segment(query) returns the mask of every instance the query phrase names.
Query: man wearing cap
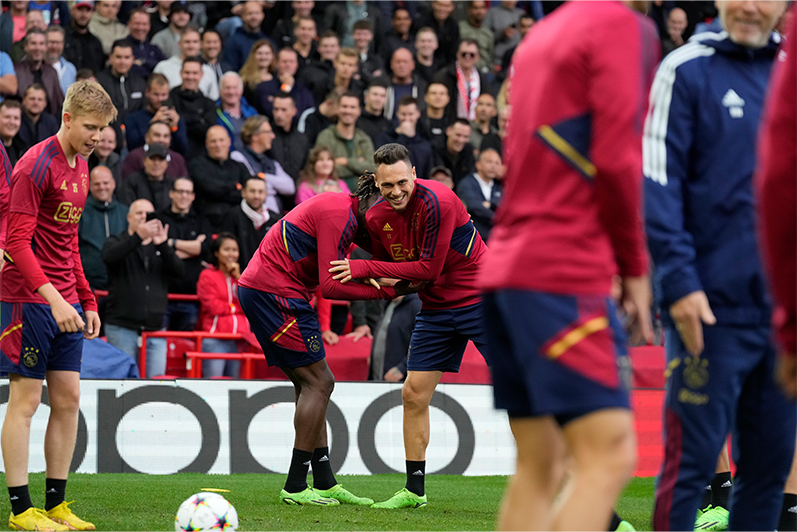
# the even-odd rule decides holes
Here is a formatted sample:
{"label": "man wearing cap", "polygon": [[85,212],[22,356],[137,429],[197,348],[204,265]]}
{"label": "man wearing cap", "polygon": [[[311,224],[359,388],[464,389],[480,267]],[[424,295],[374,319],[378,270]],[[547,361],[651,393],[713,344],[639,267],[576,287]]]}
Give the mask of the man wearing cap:
{"label": "man wearing cap", "polygon": [[[121,174],[123,182],[129,176],[136,172],[144,169],[144,161],[147,151],[147,146],[156,143],[161,143],[168,146],[172,143],[172,133],[168,123],[161,121],[155,121],[150,123],[145,136],[145,144],[129,152],[122,165]],[[173,179],[179,177],[188,175],[187,165],[183,156],[179,153],[170,149],[169,154],[171,160],[166,171],[166,176]]]}
{"label": "man wearing cap", "polygon": [[89,31],[88,25],[93,13],[93,2],[83,0],[76,3],[70,10],[71,22],[66,28],[65,42],[63,56],[69,61],[74,64],[77,69],[87,68],[96,73],[103,69],[105,58],[100,40]]}
{"label": "man wearing cap", "polygon": [[128,205],[139,199],[147,199],[152,203],[156,211],[166,209],[171,204],[170,193],[172,178],[166,177],[166,171],[170,163],[170,157],[168,148],[165,144],[154,143],[147,146],[146,155],[144,161],[144,170],[133,173],[125,179],[118,193],[119,200]]}
{"label": "man wearing cap", "polygon": [[171,4],[169,14],[169,26],[154,35],[151,40],[151,43],[159,48],[167,58],[180,54],[180,49],[178,45],[180,38],[180,32],[189,22],[191,17],[187,5],[180,2],[175,2]]}

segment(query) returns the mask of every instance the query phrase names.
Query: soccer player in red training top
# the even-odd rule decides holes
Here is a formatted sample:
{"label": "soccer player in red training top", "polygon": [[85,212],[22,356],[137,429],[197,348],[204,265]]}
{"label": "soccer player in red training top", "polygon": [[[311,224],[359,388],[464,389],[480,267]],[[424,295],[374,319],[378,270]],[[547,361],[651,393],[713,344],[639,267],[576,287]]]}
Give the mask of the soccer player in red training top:
{"label": "soccer player in red training top", "polygon": [[407,363],[407,376],[402,389],[403,429],[407,477],[405,488],[386,501],[375,504],[375,508],[419,508],[427,505],[424,483],[425,475],[425,455],[430,436],[429,407],[435,389],[444,371],[457,372],[469,338],[483,353],[484,329],[481,299],[476,283],[480,267],[486,248],[461,201],[452,190],[439,182],[417,179],[407,148],[399,144],[385,144],[374,153],[375,183],[383,197],[367,212],[367,227],[372,239],[372,250],[375,260],[335,261],[331,270],[341,282],[372,277],[394,278],[428,283],[419,292],[423,308],[417,316],[411,339]]}
{"label": "soccer player in red training top", "polygon": [[[626,381],[629,367],[625,335],[609,295],[612,276],[618,272],[622,280],[622,307],[636,339],[652,339],[649,310],[651,295],[641,214],[641,135],[649,87],[660,50],[654,25],[633,7],[646,9],[646,2],[568,2],[537,24],[515,53],[512,83],[512,107],[505,144],[507,167],[504,203],[498,212],[482,277],[496,408],[506,409],[518,449],[517,469],[506,494],[499,519],[500,529],[533,530],[606,530],[614,502],[633,471],[636,459],[634,430]],[[571,485],[554,505],[569,455],[572,459]]]}
{"label": "soccer player in red training top", "polygon": [[[2,450],[12,510],[8,526],[22,530],[94,530],[94,525],[75,516],[64,501],[67,478],[75,444],[78,425],[82,347],[83,340],[98,337],[100,326],[97,305],[84,274],[78,249],[78,224],[88,193],[89,172],[86,160],[100,141],[102,131],[116,116],[116,110],[107,94],[97,82],[79,81],[70,86],[63,105],[62,124],[57,134],[34,146],[19,159],[11,177],[9,201],[3,213],[7,220],[6,264],[0,276],[0,351],[0,371],[8,373],[10,382],[9,400],[2,430]],[[30,424],[40,402],[45,377],[48,385],[50,412],[45,438],[46,482],[46,504],[44,510],[33,507],[28,489],[28,463]]]}
{"label": "soccer player in red training top", "polygon": [[5,212],[5,208],[7,204],[10,184],[12,173],[12,166],[4,146],[0,142],[0,271],[5,263],[3,254],[6,246],[5,242],[6,238],[6,230],[7,218]]}
{"label": "soccer player in red training top", "polygon": [[[379,288],[364,284],[341,285],[327,272],[330,261],[345,258],[355,237],[366,237],[364,219],[365,211],[378,197],[372,187],[361,188],[353,195],[334,193],[320,194],[297,206],[269,230],[238,282],[239,301],[264,352],[269,365],[279,367],[292,381],[296,390],[295,437],[293,453],[287,479],[279,498],[287,504],[328,506],[343,503],[370,505],[374,500],[355,496],[338,484],[330,465],[326,425],[326,410],[334,385],[334,377],[327,364],[319,325],[310,300],[318,287],[325,298],[354,300],[389,299],[405,293],[400,286]],[[312,463],[314,487],[308,487],[306,477]]]}

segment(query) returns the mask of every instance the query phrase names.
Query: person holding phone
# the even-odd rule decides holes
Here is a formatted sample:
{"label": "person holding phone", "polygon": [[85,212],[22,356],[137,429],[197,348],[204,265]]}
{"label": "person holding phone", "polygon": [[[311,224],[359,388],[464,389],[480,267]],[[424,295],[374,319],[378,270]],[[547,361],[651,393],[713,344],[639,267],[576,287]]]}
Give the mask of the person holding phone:
{"label": "person holding phone", "polygon": [[175,110],[174,105],[169,96],[169,82],[163,74],[154,73],[148,79],[146,92],[147,104],[144,108],[131,113],[124,119],[125,134],[128,150],[133,150],[146,144],[146,136],[149,126],[155,122],[162,122],[168,125],[171,131],[171,137],[170,148],[185,156],[188,150],[188,138],[185,122]]}

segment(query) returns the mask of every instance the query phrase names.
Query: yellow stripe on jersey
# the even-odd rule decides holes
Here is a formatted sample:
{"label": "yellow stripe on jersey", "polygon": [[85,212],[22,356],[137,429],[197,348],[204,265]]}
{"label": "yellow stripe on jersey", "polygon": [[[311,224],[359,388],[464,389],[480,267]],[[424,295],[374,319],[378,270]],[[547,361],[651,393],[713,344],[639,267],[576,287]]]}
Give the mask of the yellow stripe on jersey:
{"label": "yellow stripe on jersey", "polygon": [[564,335],[561,339],[554,343],[546,352],[549,358],[554,359],[560,356],[575,345],[583,340],[587,337],[608,327],[609,323],[608,319],[604,316],[599,316],[588,321]]}
{"label": "yellow stripe on jersey", "polygon": [[293,319],[277,336],[272,339],[272,342],[276,343],[276,342],[289,328],[295,324],[296,324],[296,319]]}
{"label": "yellow stripe on jersey", "polygon": [[467,257],[469,257],[472,250],[473,243],[475,239],[477,232],[475,225],[473,231],[470,241],[466,250],[465,255]]}
{"label": "yellow stripe on jersey", "polygon": [[283,221],[282,224],[282,232],[283,240],[286,251],[286,252],[290,257],[290,252],[288,247],[287,238],[287,225],[285,221]]}
{"label": "yellow stripe on jersey", "polygon": [[580,153],[570,144],[563,138],[559,135],[548,125],[542,125],[538,131],[539,135],[553,148],[561,155],[578,168],[589,178],[594,178],[596,174],[596,169],[595,165]]}
{"label": "yellow stripe on jersey", "polygon": [[19,324],[11,328],[6,331],[1,335],[0,336],[0,340],[2,340],[6,336],[11,333],[18,329],[22,328],[23,324]]}

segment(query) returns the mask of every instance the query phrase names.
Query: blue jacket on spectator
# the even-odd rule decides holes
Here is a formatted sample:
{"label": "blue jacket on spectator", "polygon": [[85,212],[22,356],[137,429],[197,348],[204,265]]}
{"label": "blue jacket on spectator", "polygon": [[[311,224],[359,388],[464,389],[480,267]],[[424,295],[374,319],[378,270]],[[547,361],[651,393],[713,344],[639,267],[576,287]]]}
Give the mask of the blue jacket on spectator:
{"label": "blue jacket on spectator", "polygon": [[[146,79],[151,75],[156,65],[160,62],[166,59],[159,47],[148,42],[135,40],[131,35],[126,38],[132,44],[133,54],[136,61],[131,68],[131,73],[142,77]],[[144,62],[140,65],[136,62],[140,60]]]}
{"label": "blue jacket on spectator", "polygon": [[464,204],[475,226],[483,240],[487,241],[493,224],[493,219],[495,212],[501,201],[503,193],[503,186],[501,181],[494,179],[492,183],[491,196],[489,202],[489,207],[485,205],[486,200],[484,194],[475,174],[471,174],[462,179],[456,186],[456,193]]}
{"label": "blue jacket on spectator", "polygon": [[250,33],[240,26],[224,45],[223,50],[223,58],[236,72],[239,71],[246,61],[255,42],[261,39],[266,39],[271,40],[266,34],[261,31]]}
{"label": "blue jacket on spectator", "polygon": [[[244,146],[240,145],[240,130],[236,130],[232,117],[225,111],[224,112],[221,106],[221,98],[216,103],[217,125],[223,126],[228,131],[234,147],[239,150]],[[244,120],[259,113],[252,107],[244,97],[241,97],[240,103],[241,109],[241,118]]]}
{"label": "blue jacket on spectator", "polygon": [[[132,150],[145,145],[145,137],[151,121],[154,115],[147,107],[145,107],[129,114],[124,120],[126,139],[128,150]],[[175,151],[183,155],[187,155],[188,151],[188,139],[186,126],[184,120],[180,118],[177,131],[172,133],[172,138],[170,148]]]}

